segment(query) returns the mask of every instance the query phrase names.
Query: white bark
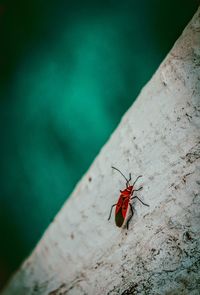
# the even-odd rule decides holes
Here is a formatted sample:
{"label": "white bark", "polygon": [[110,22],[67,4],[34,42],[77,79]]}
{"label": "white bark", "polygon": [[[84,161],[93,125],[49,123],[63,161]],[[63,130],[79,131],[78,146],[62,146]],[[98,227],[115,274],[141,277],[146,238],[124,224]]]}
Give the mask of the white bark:
{"label": "white bark", "polygon": [[[121,122],[88,171],[47,230],[32,254],[24,263],[20,269],[14,276],[4,291],[2,295],[57,294],[155,294],[199,294],[200,286],[200,196],[199,191],[200,179],[199,175],[200,165],[200,138],[198,129],[200,125],[200,107],[199,103],[200,85],[200,8],[196,14],[151,80],[144,88],[136,101],[123,118]],[[115,227],[113,215],[110,221],[107,220],[111,205],[115,203],[119,195],[119,190],[124,187],[124,180],[116,171],[112,171],[111,165],[118,167],[127,175],[131,171],[134,178],[140,174],[144,177],[138,182],[137,186],[143,185],[143,190],[137,193],[151,207],[145,207],[138,201],[134,204],[136,211],[128,229]]]}

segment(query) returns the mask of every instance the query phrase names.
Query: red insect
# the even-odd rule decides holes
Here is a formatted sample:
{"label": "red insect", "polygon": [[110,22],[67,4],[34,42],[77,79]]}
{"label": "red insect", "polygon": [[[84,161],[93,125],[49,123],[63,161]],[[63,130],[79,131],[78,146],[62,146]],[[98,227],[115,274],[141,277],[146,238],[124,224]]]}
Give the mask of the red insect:
{"label": "red insect", "polygon": [[109,216],[108,220],[110,220],[112,212],[113,207],[116,206],[115,213],[115,222],[118,227],[121,227],[124,222],[124,221],[126,218],[127,213],[129,204],[131,211],[131,215],[127,221],[127,230],[130,221],[133,216],[134,213],[132,203],[131,205],[130,200],[135,199],[137,198],[143,205],[148,206],[150,205],[146,204],[140,200],[137,196],[133,196],[134,192],[142,189],[142,187],[138,188],[140,189],[135,189],[134,185],[139,178],[142,177],[141,175],[137,177],[133,184],[132,185],[130,184],[131,178],[131,173],[129,173],[129,179],[126,178],[122,172],[118,169],[114,167],[111,167],[116,170],[125,178],[126,182],[126,187],[124,190],[120,190],[121,193],[117,203],[113,205],[112,205]]}

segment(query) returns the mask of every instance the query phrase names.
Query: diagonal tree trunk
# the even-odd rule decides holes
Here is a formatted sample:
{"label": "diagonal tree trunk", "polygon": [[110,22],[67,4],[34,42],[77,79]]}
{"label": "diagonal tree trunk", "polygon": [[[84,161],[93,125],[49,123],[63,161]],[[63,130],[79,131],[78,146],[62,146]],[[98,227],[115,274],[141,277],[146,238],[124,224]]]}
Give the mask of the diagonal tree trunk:
{"label": "diagonal tree trunk", "polygon": [[[31,255],[14,276],[2,294],[6,295],[53,294],[155,294],[199,294],[200,284],[200,198],[199,190],[200,180],[200,136],[199,132],[200,118],[200,8],[151,80],[143,89],[137,100],[124,116],[121,122],[90,168],[45,233],[43,237]],[[133,176],[143,175],[136,185],[143,185],[143,190],[139,191],[138,196],[151,207],[144,207],[137,199],[134,204],[135,213],[130,223],[129,229],[116,227],[114,223],[114,216],[108,221],[109,210],[112,204],[116,203],[120,191],[125,185],[124,180],[117,171],[111,169],[112,165],[120,168],[126,176],[131,171]]]}

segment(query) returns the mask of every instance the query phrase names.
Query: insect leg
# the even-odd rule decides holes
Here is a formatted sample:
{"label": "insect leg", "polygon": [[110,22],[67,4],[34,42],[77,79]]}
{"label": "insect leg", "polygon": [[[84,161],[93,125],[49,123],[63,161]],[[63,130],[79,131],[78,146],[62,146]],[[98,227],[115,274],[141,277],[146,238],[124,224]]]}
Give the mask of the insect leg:
{"label": "insect leg", "polygon": [[129,173],[129,178],[126,183],[126,186],[127,188],[131,180],[131,173]]}
{"label": "insect leg", "polygon": [[141,199],[136,196],[135,196],[131,198],[131,200],[135,198],[137,198],[143,205],[148,206],[150,205],[144,203]]}
{"label": "insect leg", "polygon": [[138,191],[142,189],[144,187],[140,187],[140,188],[136,190],[134,189],[132,193],[132,194],[136,191]]}
{"label": "insect leg", "polygon": [[131,173],[129,173],[129,183],[131,180]]}
{"label": "insect leg", "polygon": [[132,203],[129,203],[131,210],[131,215],[127,221],[127,231],[128,229],[129,223],[132,218],[134,214],[133,208],[131,204]]}
{"label": "insect leg", "polygon": [[118,204],[115,204],[111,206],[110,213],[108,219],[109,220],[110,220],[112,212],[113,207],[117,205]]}

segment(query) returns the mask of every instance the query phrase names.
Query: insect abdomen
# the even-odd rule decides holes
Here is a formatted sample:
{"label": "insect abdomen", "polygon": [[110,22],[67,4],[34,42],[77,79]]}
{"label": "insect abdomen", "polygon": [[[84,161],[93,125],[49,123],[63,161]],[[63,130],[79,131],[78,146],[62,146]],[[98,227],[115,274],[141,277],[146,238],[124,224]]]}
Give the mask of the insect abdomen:
{"label": "insect abdomen", "polygon": [[122,214],[122,208],[120,208],[120,210],[116,213],[115,218],[115,222],[118,227],[121,227],[124,221],[124,218]]}

